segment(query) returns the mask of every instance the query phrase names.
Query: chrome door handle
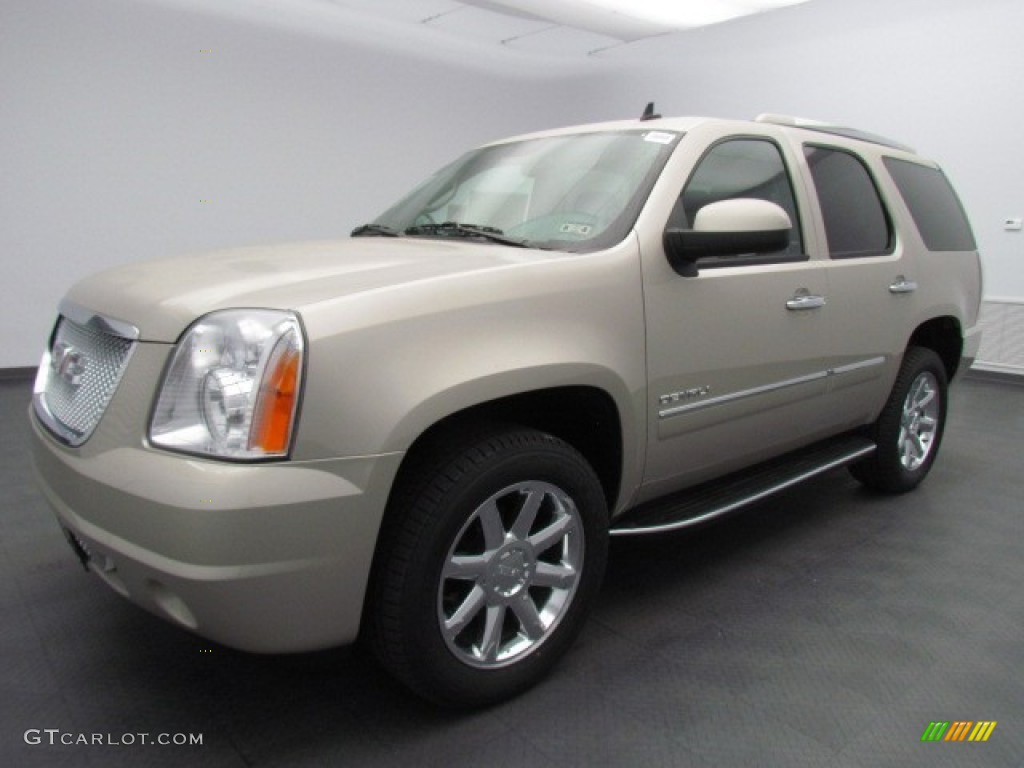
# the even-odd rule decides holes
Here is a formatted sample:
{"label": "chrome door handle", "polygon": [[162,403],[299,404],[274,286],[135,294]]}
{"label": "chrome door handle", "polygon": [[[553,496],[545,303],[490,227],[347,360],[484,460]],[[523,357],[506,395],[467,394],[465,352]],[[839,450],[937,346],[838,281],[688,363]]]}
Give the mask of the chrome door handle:
{"label": "chrome door handle", "polygon": [[801,294],[795,296],[786,302],[787,309],[792,310],[805,310],[819,308],[825,306],[826,302],[825,297],[816,295],[805,294]]}
{"label": "chrome door handle", "polygon": [[889,292],[895,294],[911,293],[917,290],[918,285],[915,281],[907,280],[904,276],[900,275],[889,287]]}

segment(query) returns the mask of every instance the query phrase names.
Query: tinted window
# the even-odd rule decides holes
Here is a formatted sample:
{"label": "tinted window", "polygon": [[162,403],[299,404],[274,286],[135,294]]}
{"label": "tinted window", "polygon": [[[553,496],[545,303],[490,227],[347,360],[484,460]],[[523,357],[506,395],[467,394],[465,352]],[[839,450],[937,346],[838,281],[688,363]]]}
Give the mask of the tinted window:
{"label": "tinted window", "polygon": [[806,146],[805,154],[817,192],[823,216],[829,252],[833,258],[847,258],[878,255],[889,252],[892,240],[889,220],[872,178],[861,160],[851,153],[836,149],[812,146]]}
{"label": "tinted window", "polygon": [[941,170],[911,162],[887,157],[884,162],[908,208],[928,249],[934,251],[954,251],[975,250],[976,245],[969,223],[958,198]]}
{"label": "tinted window", "polygon": [[[793,225],[789,247],[785,250],[764,255],[760,260],[779,261],[803,256],[798,216],[792,186],[779,148],[772,141],[756,139],[733,139],[715,145],[702,159],[688,181],[671,215],[668,226],[672,228],[691,228],[698,211],[706,205],[724,200],[743,198],[761,199],[777,204],[787,212]],[[713,266],[715,258],[699,260],[700,266]],[[736,264],[736,257],[726,257],[723,263]]]}

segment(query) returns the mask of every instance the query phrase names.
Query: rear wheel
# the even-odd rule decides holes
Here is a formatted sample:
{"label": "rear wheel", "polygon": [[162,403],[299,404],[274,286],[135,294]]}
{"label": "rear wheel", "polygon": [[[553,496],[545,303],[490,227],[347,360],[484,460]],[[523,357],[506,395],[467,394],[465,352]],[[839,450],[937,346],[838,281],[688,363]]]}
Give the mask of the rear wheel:
{"label": "rear wheel", "polygon": [[889,399],[870,432],[877,444],[877,451],[867,459],[851,466],[851,473],[868,488],[890,493],[902,493],[913,489],[924,479],[936,458],[943,433],[947,410],[948,386],[945,368],[937,354],[929,348],[910,347],[907,351]]}
{"label": "rear wheel", "polygon": [[552,436],[532,430],[509,428],[467,441],[448,458],[426,462],[405,478],[391,507],[372,594],[375,649],[387,668],[425,698],[450,706],[480,706],[511,697],[537,682],[576,638],[601,582],[607,551],[607,511],[601,487],[591,467],[571,446]]}

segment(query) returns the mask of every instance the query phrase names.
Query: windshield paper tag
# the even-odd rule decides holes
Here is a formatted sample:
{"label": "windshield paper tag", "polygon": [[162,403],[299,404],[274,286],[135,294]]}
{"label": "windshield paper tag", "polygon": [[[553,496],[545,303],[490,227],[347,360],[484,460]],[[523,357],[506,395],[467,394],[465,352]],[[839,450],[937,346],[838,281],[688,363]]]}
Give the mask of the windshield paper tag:
{"label": "windshield paper tag", "polygon": [[562,224],[560,228],[561,233],[577,235],[582,237],[586,237],[590,234],[592,227],[586,224],[574,223],[568,222]]}
{"label": "windshield paper tag", "polygon": [[675,135],[671,133],[656,131],[651,131],[644,135],[644,140],[650,142],[661,144],[669,144],[674,140]]}

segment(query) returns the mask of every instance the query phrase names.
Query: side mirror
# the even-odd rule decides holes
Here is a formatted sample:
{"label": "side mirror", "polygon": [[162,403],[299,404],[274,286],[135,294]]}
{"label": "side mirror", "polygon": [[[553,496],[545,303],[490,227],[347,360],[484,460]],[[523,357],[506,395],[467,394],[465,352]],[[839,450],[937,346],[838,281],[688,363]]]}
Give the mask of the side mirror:
{"label": "side mirror", "polygon": [[739,198],[712,203],[701,208],[696,214],[692,229],[671,228],[666,230],[663,237],[664,249],[671,265],[677,273],[685,277],[695,277],[698,273],[696,262],[702,257],[739,255],[753,253],[768,253],[783,250],[789,246],[792,223],[786,211],[776,204],[760,199]]}

